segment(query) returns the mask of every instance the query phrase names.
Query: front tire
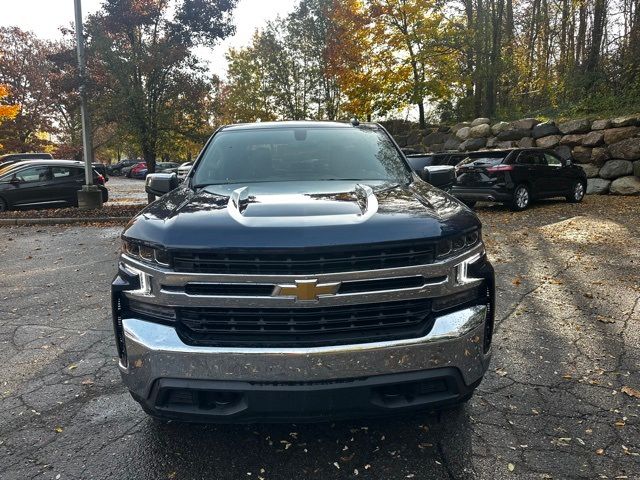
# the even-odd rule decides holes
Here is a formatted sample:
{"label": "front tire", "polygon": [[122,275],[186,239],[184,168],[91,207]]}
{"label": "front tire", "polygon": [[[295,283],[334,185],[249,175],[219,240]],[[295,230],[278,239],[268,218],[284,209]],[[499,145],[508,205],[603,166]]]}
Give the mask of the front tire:
{"label": "front tire", "polygon": [[8,204],[4,199],[0,197],[0,212],[4,212],[8,210],[9,209]]}
{"label": "front tire", "polygon": [[520,184],[515,188],[510,206],[515,211],[521,211],[526,209],[530,204],[531,199],[531,195],[528,186],[524,184]]}
{"label": "front tire", "polygon": [[584,183],[578,180],[573,186],[572,190],[570,194],[566,196],[567,201],[571,203],[580,203],[584,198],[586,189]]}

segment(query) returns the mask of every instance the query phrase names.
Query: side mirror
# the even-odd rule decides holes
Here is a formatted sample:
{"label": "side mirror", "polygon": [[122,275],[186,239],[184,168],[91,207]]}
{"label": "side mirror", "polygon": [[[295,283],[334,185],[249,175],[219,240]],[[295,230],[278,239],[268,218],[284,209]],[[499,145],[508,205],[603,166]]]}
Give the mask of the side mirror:
{"label": "side mirror", "polygon": [[451,166],[425,166],[422,172],[421,178],[437,188],[444,189],[451,187],[456,181],[455,167]]}
{"label": "side mirror", "polygon": [[15,173],[8,182],[14,185],[19,185],[21,182],[19,178],[18,179]]}
{"label": "side mirror", "polygon": [[157,196],[161,196],[169,192],[178,187],[179,182],[176,174],[156,173],[158,174],[149,174],[146,178],[145,189],[147,193]]}

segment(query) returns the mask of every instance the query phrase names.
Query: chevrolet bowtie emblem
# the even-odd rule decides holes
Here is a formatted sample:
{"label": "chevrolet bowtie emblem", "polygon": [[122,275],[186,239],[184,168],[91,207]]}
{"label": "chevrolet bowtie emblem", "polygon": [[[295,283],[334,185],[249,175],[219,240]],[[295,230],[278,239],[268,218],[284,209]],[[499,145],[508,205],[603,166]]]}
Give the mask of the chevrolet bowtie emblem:
{"label": "chevrolet bowtie emblem", "polygon": [[294,285],[277,285],[274,290],[273,296],[295,297],[296,301],[317,301],[319,296],[331,295],[335,295],[340,287],[341,282],[333,283],[318,284],[318,280],[296,280]]}

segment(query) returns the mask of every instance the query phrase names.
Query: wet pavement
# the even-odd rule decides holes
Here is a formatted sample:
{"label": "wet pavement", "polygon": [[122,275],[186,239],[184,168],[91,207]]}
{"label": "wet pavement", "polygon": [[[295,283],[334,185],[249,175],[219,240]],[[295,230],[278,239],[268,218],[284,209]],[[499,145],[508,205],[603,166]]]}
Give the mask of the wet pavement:
{"label": "wet pavement", "polygon": [[498,275],[498,320],[492,364],[475,397],[463,409],[401,418],[318,424],[223,426],[158,423],[145,415],[120,384],[109,314],[109,284],[114,273],[120,228],[74,227],[0,227],[0,479],[295,479],[369,478],[373,479],[640,478],[640,397],[640,316],[640,199],[589,198],[581,206],[551,201],[516,215],[500,207],[480,207],[487,245]]}

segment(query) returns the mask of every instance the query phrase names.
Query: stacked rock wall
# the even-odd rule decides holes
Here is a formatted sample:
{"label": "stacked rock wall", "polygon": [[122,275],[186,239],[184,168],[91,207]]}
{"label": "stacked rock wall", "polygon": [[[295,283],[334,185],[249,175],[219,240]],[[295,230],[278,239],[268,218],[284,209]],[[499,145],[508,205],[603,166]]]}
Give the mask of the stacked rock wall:
{"label": "stacked rock wall", "polygon": [[492,122],[487,118],[478,118],[470,122],[459,123],[453,126],[439,125],[428,125],[426,129],[419,129],[415,123],[394,120],[382,123],[394,137],[400,146],[421,152],[470,151],[489,149],[521,147],[542,147],[552,149],[564,158],[571,158],[584,169],[588,179],[587,193],[598,194],[640,195],[640,115],[599,120],[580,119],[557,123],[553,121],[542,122],[536,119],[528,118],[510,122]]}

